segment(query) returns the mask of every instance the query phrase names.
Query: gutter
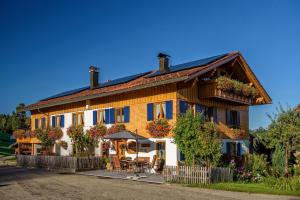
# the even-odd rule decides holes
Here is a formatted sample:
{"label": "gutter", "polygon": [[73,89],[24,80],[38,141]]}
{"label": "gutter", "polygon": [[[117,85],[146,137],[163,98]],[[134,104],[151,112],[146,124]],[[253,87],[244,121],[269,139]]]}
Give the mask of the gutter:
{"label": "gutter", "polygon": [[188,78],[188,76],[184,76],[182,77],[176,78],[174,79],[166,80],[158,82],[154,82],[139,86],[137,86],[130,88],[119,90],[103,93],[90,95],[88,96],[77,97],[72,99],[68,99],[56,102],[54,102],[38,106],[30,106],[30,105],[19,111],[28,111],[45,108],[61,105],[66,104],[82,101],[89,100],[97,98],[104,97],[112,95],[120,94],[122,93],[129,92],[137,90],[144,89],[157,86],[173,83],[187,80]]}

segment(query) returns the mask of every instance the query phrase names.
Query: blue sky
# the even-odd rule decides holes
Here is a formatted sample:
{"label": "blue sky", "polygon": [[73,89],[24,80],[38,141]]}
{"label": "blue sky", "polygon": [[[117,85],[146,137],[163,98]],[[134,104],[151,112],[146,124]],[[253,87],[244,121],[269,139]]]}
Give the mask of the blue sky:
{"label": "blue sky", "polygon": [[250,109],[250,128],[255,128],[269,124],[265,113],[273,113],[279,102],[293,106],[300,103],[300,11],[300,1],[240,1],[236,0],[222,1],[218,0],[214,1],[142,1],[85,1],[69,0],[61,1],[55,0],[29,1],[0,0],[0,83],[1,87],[0,98],[0,113],[10,113],[18,103],[23,102],[29,104],[46,97],[60,92],[88,85],[89,81],[88,67],[92,64],[98,65],[101,71],[100,80],[112,79],[157,68],[157,53],[161,51],[166,52],[171,55],[172,65],[237,50],[241,52],[273,100],[273,105],[255,106]]}

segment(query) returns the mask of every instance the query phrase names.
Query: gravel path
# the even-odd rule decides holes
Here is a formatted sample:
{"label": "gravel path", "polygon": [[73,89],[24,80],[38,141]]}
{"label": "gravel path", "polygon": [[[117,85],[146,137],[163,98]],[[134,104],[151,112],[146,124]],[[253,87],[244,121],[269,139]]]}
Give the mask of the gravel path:
{"label": "gravel path", "polygon": [[186,199],[190,200],[197,199],[204,200],[212,199],[216,200],[243,199],[258,199],[269,200],[274,199],[279,200],[283,200],[287,199],[292,200],[300,199],[296,197],[282,196],[268,195],[221,191],[204,189],[183,187],[178,185],[161,185],[144,183],[132,181],[113,179],[101,179],[96,177],[68,174],[58,174],[36,169],[25,169],[13,167],[2,167],[0,170],[0,199],[5,200],[20,199],[24,200],[31,199],[101,199],[105,200],[116,199],[126,199],[132,200],[136,199],[149,200],[157,199],[162,200],[177,200]]}

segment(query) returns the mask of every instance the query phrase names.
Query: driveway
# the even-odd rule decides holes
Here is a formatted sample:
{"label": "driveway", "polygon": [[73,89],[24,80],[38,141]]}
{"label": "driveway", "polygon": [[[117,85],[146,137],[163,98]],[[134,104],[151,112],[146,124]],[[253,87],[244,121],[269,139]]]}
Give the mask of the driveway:
{"label": "driveway", "polygon": [[0,199],[3,200],[19,199],[23,200],[30,199],[100,199],[104,200],[121,199],[133,200],[135,199],[150,200],[157,199],[165,200],[169,199],[176,200],[186,199],[191,200],[196,199],[201,200],[212,199],[216,200],[243,199],[262,199],[266,200],[277,199],[283,200],[288,199],[293,200],[300,199],[296,197],[254,194],[235,192],[220,191],[204,189],[183,187],[178,185],[157,184],[153,184],[131,181],[115,179],[103,179],[95,177],[70,174],[59,174],[38,169],[27,169],[12,167],[0,167]]}

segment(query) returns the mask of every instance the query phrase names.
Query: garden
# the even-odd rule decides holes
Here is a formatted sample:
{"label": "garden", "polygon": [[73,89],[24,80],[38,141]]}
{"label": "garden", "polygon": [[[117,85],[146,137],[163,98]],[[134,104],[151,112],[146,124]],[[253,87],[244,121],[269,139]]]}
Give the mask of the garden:
{"label": "garden", "polygon": [[197,165],[209,167],[226,167],[230,168],[233,174],[233,181],[229,182],[208,184],[189,184],[188,186],[226,190],[247,192],[289,195],[300,195],[300,113],[291,108],[283,108],[280,104],[276,114],[268,116],[271,122],[267,128],[260,128],[251,132],[251,136],[253,140],[253,153],[240,156],[235,156],[228,159],[224,159],[224,155],[221,155],[222,141],[217,127],[213,123],[205,121],[201,112],[195,115],[191,112],[181,115],[178,119],[173,130],[175,141],[185,158],[184,164],[190,166]]}

